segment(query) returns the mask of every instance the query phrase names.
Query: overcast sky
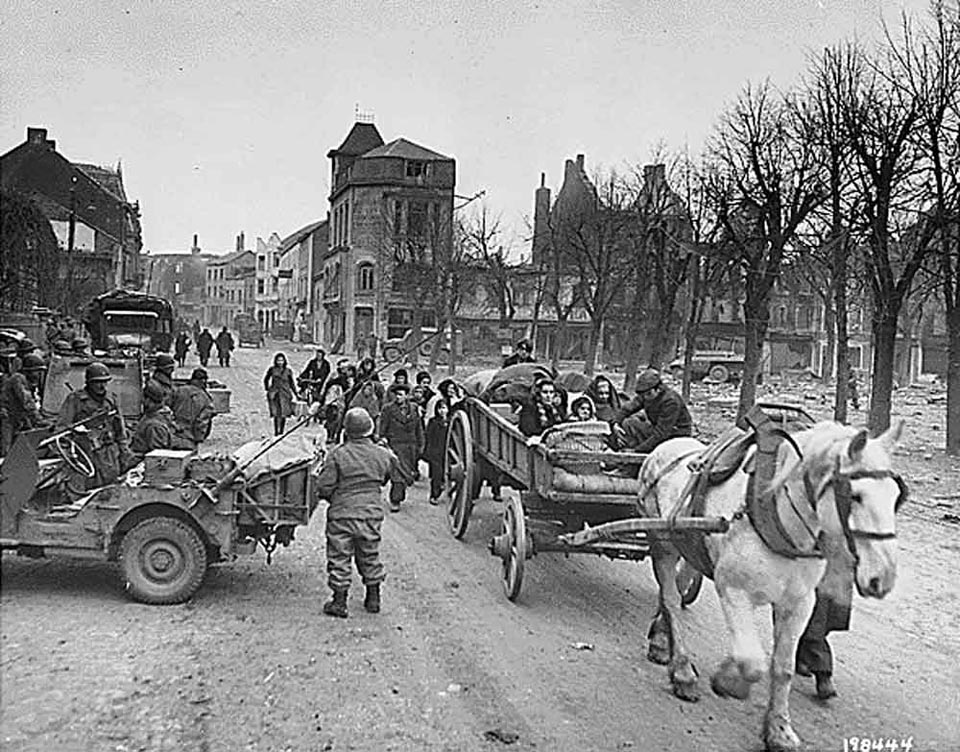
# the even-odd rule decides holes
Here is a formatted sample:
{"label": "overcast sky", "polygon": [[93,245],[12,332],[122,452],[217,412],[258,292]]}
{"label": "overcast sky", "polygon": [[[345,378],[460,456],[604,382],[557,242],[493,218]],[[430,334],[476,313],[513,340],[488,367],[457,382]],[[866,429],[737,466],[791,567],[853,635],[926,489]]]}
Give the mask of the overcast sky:
{"label": "overcast sky", "polygon": [[747,81],[768,77],[781,86],[797,80],[810,52],[844,38],[878,39],[882,15],[895,22],[901,8],[924,15],[928,0],[661,0],[502,2],[439,0],[432,2],[226,2],[206,0],[148,2],[7,2],[0,21],[0,154],[24,141],[27,126],[43,126],[69,160],[114,165],[121,158],[128,197],[141,203],[145,250],[152,252],[187,251],[196,232],[205,251],[228,252],[242,229],[251,247],[256,236],[285,235],[326,214],[329,185],[327,151],[339,145],[354,121],[355,106],[372,114],[386,142],[401,136],[457,159],[459,195],[485,190],[488,206],[522,237],[541,171],[552,188],[559,187],[565,159],[584,152],[588,169],[645,161],[659,141],[698,150],[720,111]]}

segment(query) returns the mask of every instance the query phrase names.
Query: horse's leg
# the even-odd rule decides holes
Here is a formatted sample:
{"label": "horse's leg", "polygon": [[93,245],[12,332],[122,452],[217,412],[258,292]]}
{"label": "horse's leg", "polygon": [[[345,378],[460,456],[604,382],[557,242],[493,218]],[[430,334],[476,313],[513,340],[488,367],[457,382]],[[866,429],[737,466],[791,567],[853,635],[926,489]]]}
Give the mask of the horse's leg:
{"label": "horse's leg", "polygon": [[754,619],[755,608],[747,592],[736,588],[724,587],[718,580],[717,590],[732,643],[731,652],[712,677],[711,685],[715,693],[723,697],[731,697],[744,700],[749,697],[751,686],[763,676],[765,656]]}
{"label": "horse's leg", "polygon": [[654,542],[651,547],[654,571],[659,587],[659,610],[651,626],[648,659],[658,663],[665,663],[664,657],[670,660],[670,677],[675,695],[681,699],[692,702],[699,700],[696,670],[687,653],[681,620],[681,599],[676,582],[677,567],[680,557],[679,553],[672,544],[665,542]]}
{"label": "horse's leg", "polygon": [[768,752],[791,752],[799,748],[800,740],[790,723],[788,703],[798,642],[814,608],[815,594],[811,592],[800,601],[775,603],[773,609],[774,634],[771,666],[770,697],[764,723],[764,739]]}

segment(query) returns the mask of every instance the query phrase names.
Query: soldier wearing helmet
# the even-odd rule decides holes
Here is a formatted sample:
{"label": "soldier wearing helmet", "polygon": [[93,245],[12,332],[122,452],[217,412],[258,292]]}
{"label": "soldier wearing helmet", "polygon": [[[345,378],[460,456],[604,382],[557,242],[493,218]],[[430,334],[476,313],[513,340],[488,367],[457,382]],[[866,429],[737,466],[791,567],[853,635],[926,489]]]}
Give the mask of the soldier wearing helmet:
{"label": "soldier wearing helmet", "polygon": [[[618,448],[627,449],[641,453],[648,453],[667,439],[692,435],[692,421],[689,411],[680,394],[663,384],[659,372],[653,369],[646,369],[638,378],[636,386],[636,396],[625,404],[617,413],[612,425]],[[638,415],[642,410],[644,417]]]}
{"label": "soldier wearing helmet", "polygon": [[46,368],[44,359],[30,350],[21,357],[19,370],[7,376],[0,391],[0,409],[3,413],[1,445],[2,451],[0,455],[5,455],[19,433],[42,426],[45,422],[39,407],[42,381]]}
{"label": "soldier wearing helmet", "polygon": [[159,384],[150,380],[143,391],[143,413],[131,440],[131,450],[137,458],[142,458],[146,453],[156,449],[194,449],[193,442],[177,435],[172,412],[165,404],[166,394]]}
{"label": "soldier wearing helmet", "polygon": [[352,578],[352,562],[354,560],[367,591],[363,606],[368,612],[377,613],[380,609],[380,585],[384,578],[384,568],[379,557],[379,545],[384,512],[381,500],[381,488],[390,478],[403,471],[395,454],[372,440],[374,422],[366,410],[360,407],[347,409],[344,420],[345,441],[329,452],[314,487],[317,495],[329,502],[326,518],[326,548],[328,583],[334,597],[322,607],[325,614],[342,618],[347,617],[347,597]]}
{"label": "soldier wearing helmet", "polygon": [[[55,425],[55,431],[64,431],[83,421],[87,421],[80,443],[83,449],[88,450],[96,470],[94,477],[85,481],[87,489],[115,482],[126,468],[132,464],[132,457],[128,445],[128,437],[116,395],[108,391],[107,385],[111,378],[108,367],[100,362],[93,362],[85,370],[85,388],[70,393],[64,401]],[[100,416],[102,420],[88,420]]]}
{"label": "soldier wearing helmet", "polygon": [[175,369],[176,363],[175,359],[167,353],[159,353],[156,357],[154,370],[147,384],[153,384],[161,390],[163,394],[162,404],[167,405],[171,405],[174,391],[173,374]]}

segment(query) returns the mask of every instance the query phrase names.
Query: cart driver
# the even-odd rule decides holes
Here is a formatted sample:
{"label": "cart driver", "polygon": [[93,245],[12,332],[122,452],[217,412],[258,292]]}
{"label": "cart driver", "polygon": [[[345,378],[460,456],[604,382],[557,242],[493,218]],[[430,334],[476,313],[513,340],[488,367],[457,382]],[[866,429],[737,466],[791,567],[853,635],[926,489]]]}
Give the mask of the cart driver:
{"label": "cart driver", "polygon": [[[117,396],[106,389],[111,377],[107,366],[100,362],[93,362],[86,368],[84,389],[72,392],[64,400],[55,424],[55,432],[64,431],[83,421],[100,416],[102,420],[86,422],[78,444],[91,456],[95,470],[94,477],[84,480],[85,488],[90,489],[116,482],[125,469],[133,464],[125,425],[120,411]],[[72,438],[77,439],[81,432],[77,431]]]}
{"label": "cart driver", "polygon": [[[624,405],[617,413],[615,419],[611,424],[618,449],[624,449],[647,454],[666,439],[692,436],[692,421],[689,411],[680,394],[663,384],[659,372],[649,368],[639,376],[636,386],[636,396]],[[637,415],[642,409],[645,419]]]}

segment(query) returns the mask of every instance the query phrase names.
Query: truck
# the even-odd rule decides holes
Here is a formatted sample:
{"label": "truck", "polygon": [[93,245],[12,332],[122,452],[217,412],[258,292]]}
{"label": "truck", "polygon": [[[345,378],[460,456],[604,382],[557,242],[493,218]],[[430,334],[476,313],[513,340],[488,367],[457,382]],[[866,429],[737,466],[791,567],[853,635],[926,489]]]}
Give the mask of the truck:
{"label": "truck", "polygon": [[259,348],[263,346],[265,339],[263,329],[258,320],[249,314],[238,314],[234,320],[234,327],[238,335],[237,340],[240,347],[247,345]]}

